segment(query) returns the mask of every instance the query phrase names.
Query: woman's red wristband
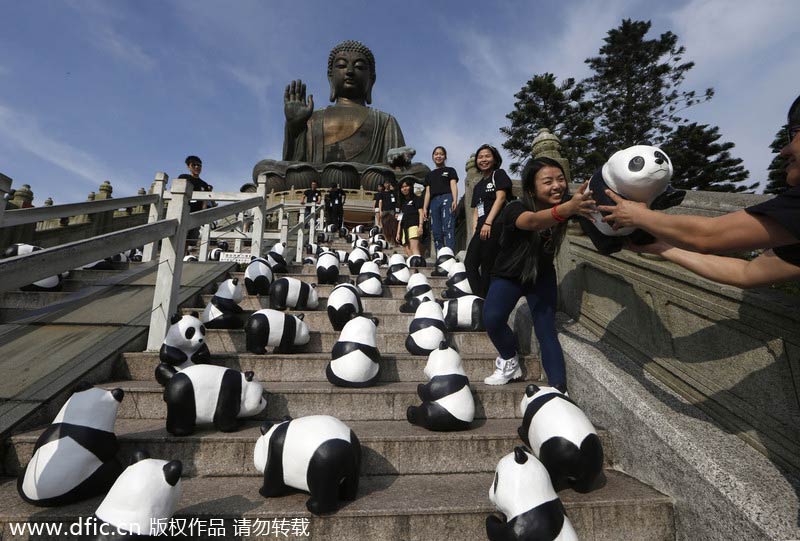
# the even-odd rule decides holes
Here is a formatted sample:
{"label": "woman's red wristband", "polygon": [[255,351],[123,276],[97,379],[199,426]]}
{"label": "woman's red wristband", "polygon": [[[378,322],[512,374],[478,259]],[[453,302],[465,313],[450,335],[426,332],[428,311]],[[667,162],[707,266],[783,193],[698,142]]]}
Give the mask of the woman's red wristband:
{"label": "woman's red wristband", "polygon": [[554,205],[556,206],[551,207],[551,214],[554,220],[555,220],[560,223],[565,222],[566,218],[560,215],[557,210],[558,205]]}

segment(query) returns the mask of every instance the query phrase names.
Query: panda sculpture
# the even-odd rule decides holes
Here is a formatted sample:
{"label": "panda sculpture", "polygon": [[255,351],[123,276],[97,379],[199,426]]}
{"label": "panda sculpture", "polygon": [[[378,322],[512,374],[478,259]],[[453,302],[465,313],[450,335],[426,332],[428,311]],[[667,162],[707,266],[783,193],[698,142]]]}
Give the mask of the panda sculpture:
{"label": "panda sculpture", "polygon": [[345,226],[343,226],[338,229],[339,237],[342,238],[347,239],[349,234],[349,229]]}
{"label": "panda sculpture", "polygon": [[334,238],[334,234],[326,231],[317,233],[316,241],[318,244],[327,243],[331,243]]}
{"label": "panda sculpture", "polygon": [[439,277],[447,276],[452,265],[457,262],[453,250],[446,246],[439,249],[435,263],[435,268],[431,275]]}
{"label": "panda sculpture", "polygon": [[315,255],[305,255],[302,261],[302,265],[304,265],[315,266],[316,264],[317,259]]}
{"label": "panda sculpture", "polygon": [[[418,384],[417,393],[422,402],[421,406],[410,406],[407,410],[407,418],[410,423],[434,431],[446,431],[467,430],[474,419],[475,413],[475,404],[466,374],[459,353],[442,341],[437,349],[430,353],[424,371],[429,383]],[[431,302],[426,304],[436,304]]]}
{"label": "panda sculpture", "polygon": [[286,243],[278,242],[271,249],[266,258],[270,267],[272,268],[273,273],[286,273],[288,270],[287,264],[283,255],[286,247]]}
{"label": "panda sculpture", "polygon": [[343,250],[335,250],[340,261],[342,262],[346,262],[349,255],[347,251]]}
{"label": "panda sculpture", "polygon": [[114,429],[118,407],[124,396],[122,389],[107,390],[93,387],[81,381],[49,426],[39,437],[30,460],[18,478],[17,488],[20,495],[26,502],[39,506],[63,506],[106,493],[123,470],[116,458],[119,447]]}
{"label": "panda sculpture", "polygon": [[211,250],[209,254],[209,260],[214,261],[219,261],[224,250],[218,247],[216,247]]}
{"label": "panda sculpture", "polygon": [[305,247],[305,254],[311,255],[316,254],[319,250],[319,245],[315,243],[307,243]]}
{"label": "panda sculpture", "polygon": [[481,331],[485,330],[482,316],[484,299],[474,295],[466,295],[457,298],[444,301],[443,311],[445,316],[445,324],[448,331]]}
{"label": "panda sculpture", "polygon": [[99,260],[81,266],[79,270],[113,270],[115,267],[114,263],[111,257]]}
{"label": "panda sculpture", "polygon": [[355,247],[355,243],[359,240],[360,237],[355,233],[348,233],[345,237],[346,241],[351,244],[351,247]]}
{"label": "panda sculpture", "polygon": [[373,262],[380,266],[388,266],[388,259],[385,253],[379,251],[375,251],[371,257]]}
{"label": "panda sculpture", "polygon": [[379,226],[374,226],[369,229],[368,235],[371,237],[375,237],[377,235],[381,234],[382,230]]}
{"label": "panda sculpture", "polygon": [[318,257],[316,265],[316,272],[318,280],[320,284],[333,284],[337,283],[339,275],[339,267],[340,261],[337,252],[323,252]]}
{"label": "panda sculpture", "polygon": [[[680,204],[685,196],[685,191],[673,189],[669,184],[673,171],[673,166],[668,156],[657,147],[644,145],[635,145],[614,153],[602,167],[592,176],[589,186],[597,205],[614,205],[613,200],[605,194],[605,190],[609,189],[626,199],[646,203],[649,208],[656,210],[663,210]],[[615,231],[611,224],[603,222],[604,214],[596,210],[593,214],[594,222],[580,216],[579,220],[580,226],[600,253],[606,255],[619,251],[624,245],[627,237],[635,244],[649,244],[655,240],[650,234],[632,227],[624,227]]]}
{"label": "panda sculpture", "polygon": [[367,233],[367,226],[362,224],[358,224],[353,230],[354,233],[361,234]]}
{"label": "panda sculpture", "polygon": [[552,486],[546,469],[538,460],[521,446],[516,446],[514,451],[500,459],[496,468],[496,472],[489,494],[490,500],[503,515],[504,519],[494,515],[487,516],[486,529],[489,541],[578,541],[578,537],[565,512],[563,505]]}
{"label": "panda sculpture", "polygon": [[304,314],[292,315],[270,309],[263,309],[255,312],[249,317],[244,327],[247,351],[256,354],[266,354],[266,347],[274,347],[274,353],[291,353],[301,346],[307,345],[310,340],[309,330],[304,320]]}
{"label": "panda sculpture", "polygon": [[580,408],[558,389],[550,387],[539,387],[534,384],[528,384],[519,407],[524,419],[518,430],[519,436],[545,466],[550,474],[554,486],[560,486],[564,481],[577,491],[582,492],[590,490],[595,481],[602,472],[604,456],[602,445],[594,427]]}
{"label": "panda sculpture", "polygon": [[[44,278],[20,288],[23,291],[39,291],[54,292],[61,291],[66,273]],[[8,247],[3,254],[3,258],[7,258],[25,255],[42,250],[41,247],[23,243],[15,243]]]}
{"label": "panda sculpture", "polygon": [[450,271],[449,276],[445,283],[446,289],[442,293],[442,297],[451,299],[474,294],[469,283],[468,277],[464,263],[457,262],[450,266]]}
{"label": "panda sculpture", "polygon": [[166,431],[175,436],[186,436],[193,433],[196,425],[213,424],[216,429],[223,432],[235,431],[240,425],[240,419],[257,415],[266,408],[266,400],[263,396],[263,388],[261,384],[253,380],[254,374],[250,371],[244,373],[239,371],[219,366],[203,364],[188,367],[172,376],[165,387],[162,397],[167,406]]}
{"label": "panda sculpture", "polygon": [[210,352],[205,339],[206,329],[198,317],[198,312],[193,312],[189,315],[181,316],[177,313],[171,320],[171,325],[168,330],[159,352],[160,364],[156,367],[155,374],[156,380],[164,387],[173,374],[195,364],[210,363]]}
{"label": "panda sculpture", "polygon": [[356,283],[357,287],[363,296],[370,297],[379,297],[383,295],[383,286],[381,278],[380,271],[378,264],[373,261],[367,261],[362,264]]}
{"label": "panda sculpture", "polygon": [[356,246],[347,256],[347,264],[351,275],[355,276],[359,274],[362,264],[366,261],[370,260],[369,254],[362,248]]}
{"label": "panda sculpture", "polygon": [[368,251],[370,245],[368,239],[359,238],[352,243],[352,248],[361,248],[366,251]]}
{"label": "panda sculpture", "polygon": [[393,254],[389,259],[388,263],[389,267],[385,281],[384,281],[386,285],[405,285],[408,283],[411,273],[409,268],[404,258],[401,254]]}
{"label": "panda sculpture", "polygon": [[243,292],[237,277],[226,280],[220,284],[214,295],[206,306],[200,318],[204,325],[209,329],[241,329],[244,321],[244,314],[242,309],[239,305],[243,298]]}
{"label": "panda sculpture", "polygon": [[327,311],[328,317],[334,330],[341,331],[344,327],[352,318],[363,314],[363,308],[358,288],[350,283],[344,283],[335,286],[329,295],[327,303]]}
{"label": "panda sculpture", "polygon": [[197,262],[199,261],[197,256],[193,255],[187,255],[183,258],[183,262]]}
{"label": "panda sculpture", "polygon": [[269,298],[270,308],[278,310],[284,310],[288,308],[301,310],[308,309],[314,310],[319,306],[318,293],[317,294],[316,284],[309,284],[298,279],[290,277],[283,277],[274,281],[270,287]]}
{"label": "panda sculpture", "polygon": [[422,301],[427,300],[434,300],[434,295],[425,275],[416,271],[410,277],[406,286],[406,292],[404,296],[405,302],[401,305],[399,309],[401,313],[414,313]]}
{"label": "panda sculpture", "polygon": [[360,316],[356,316],[347,323],[342,330],[338,340],[334,345],[332,352],[332,359],[326,369],[326,375],[330,383],[337,386],[358,388],[372,386],[377,382],[380,372],[380,354],[377,348],[376,335],[377,319]]}
{"label": "panda sculpture", "polygon": [[181,460],[170,461],[150,458],[145,451],[135,451],[132,462],[121,474],[95,512],[97,523],[92,525],[94,530],[99,532],[93,541],[118,541],[145,538],[159,539],[164,534],[162,525],[168,525],[172,518],[182,494],[181,474],[183,470]]}
{"label": "panda sculpture", "polygon": [[289,418],[277,424],[266,422],[261,427],[261,436],[256,443],[254,453],[255,469],[265,477],[259,493],[265,497],[276,497],[284,495],[291,489],[301,490],[311,494],[305,505],[311,513],[318,515],[333,512],[338,508],[340,500],[355,501],[358,487],[362,451],[359,440],[350,428],[337,418],[326,415],[313,415],[293,419]]}
{"label": "panda sculpture", "polygon": [[340,228],[336,225],[338,224],[331,223],[326,226],[325,225],[324,232],[330,233],[334,233],[338,234]]}
{"label": "panda sculpture", "polygon": [[267,260],[262,258],[254,258],[248,265],[245,270],[244,277],[245,288],[248,295],[258,295],[265,296],[269,294],[270,286],[274,278],[273,272]]}
{"label": "panda sculpture", "polygon": [[[370,243],[375,243],[378,241],[385,241],[386,239],[384,234],[379,232],[372,234],[369,236]],[[376,229],[378,228],[373,228]]]}
{"label": "panda sculpture", "polygon": [[406,263],[409,268],[419,268],[426,267],[426,261],[423,256],[414,254],[408,257]]}
{"label": "panda sculpture", "polygon": [[420,303],[415,313],[414,318],[409,326],[409,333],[405,343],[406,349],[413,355],[428,355],[437,348],[445,338],[445,329],[444,318],[442,308],[437,302],[427,300]]}

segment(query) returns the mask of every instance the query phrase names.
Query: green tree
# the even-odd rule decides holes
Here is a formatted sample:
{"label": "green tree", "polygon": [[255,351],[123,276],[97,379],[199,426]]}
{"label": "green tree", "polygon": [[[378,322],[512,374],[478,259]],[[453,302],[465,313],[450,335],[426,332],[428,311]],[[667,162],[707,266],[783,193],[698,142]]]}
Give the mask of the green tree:
{"label": "green tree", "polygon": [[752,192],[758,186],[757,182],[750,185],[744,184],[750,175],[742,164],[742,160],[731,155],[730,151],[735,145],[731,142],[718,142],[721,136],[718,127],[692,123],[678,126],[661,146],[673,163],[674,173],[672,179],[672,185],[677,188],[732,192]]}
{"label": "green tree", "polygon": [[780,194],[789,187],[786,183],[786,171],[787,159],[779,154],[780,150],[787,144],[787,135],[788,125],[785,124],[776,134],[774,140],[769,146],[775,156],[768,167],[768,182],[763,193],[770,194]]}

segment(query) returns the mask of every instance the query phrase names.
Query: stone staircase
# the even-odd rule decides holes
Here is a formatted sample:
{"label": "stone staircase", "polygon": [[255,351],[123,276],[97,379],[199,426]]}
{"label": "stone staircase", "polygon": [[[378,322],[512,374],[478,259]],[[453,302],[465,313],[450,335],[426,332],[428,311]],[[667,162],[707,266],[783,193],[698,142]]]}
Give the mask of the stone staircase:
{"label": "stone staircase", "polygon": [[[347,389],[330,386],[323,373],[338,333],[332,331],[323,308],[330,286],[320,286],[321,307],[316,311],[302,311],[312,332],[310,343],[294,355],[254,355],[245,352],[243,331],[209,330],[208,341],[214,363],[242,370],[253,370],[268,392],[268,409],[234,433],[220,433],[206,427],[189,437],[175,438],[164,430],[165,407],[160,386],[152,379],[158,353],[121,353],[112,381],[102,386],[126,391],[115,427],[125,456],[135,449],[147,449],[152,456],[184,462],[183,495],[175,517],[205,521],[222,519],[226,539],[256,538],[255,531],[241,530],[242,521],[307,520],[308,538],[296,532],[294,537],[319,540],[420,540],[485,539],[484,518],[494,510],[487,496],[497,461],[520,443],[515,431],[520,424],[519,403],[526,383],[542,379],[539,361],[531,357],[525,359],[527,381],[496,387],[481,383],[491,369],[495,352],[485,333],[450,333],[450,340],[460,351],[476,397],[476,419],[470,431],[450,433],[429,432],[406,422],[406,407],[420,402],[415,393],[426,359],[409,355],[404,346],[411,315],[398,313],[405,287],[386,287],[383,298],[363,298],[365,311],[379,319],[378,348],[382,355],[381,383],[373,388]],[[341,418],[357,433],[364,451],[358,499],[329,516],[313,517],[306,510],[304,492],[267,500],[257,493],[262,481],[253,466],[253,448],[258,437],[260,420],[325,413]],[[604,486],[586,495],[567,490],[558,493],[581,540],[675,540],[672,500],[615,468],[611,435],[601,430],[607,462]],[[99,500],[53,509],[39,509],[26,504],[17,496],[14,478],[0,479],[0,521],[5,539],[11,539],[9,522],[70,522],[92,514]],[[3,472],[14,477],[28,461],[41,429],[12,436],[4,445]],[[248,311],[268,307],[268,299],[246,296],[241,306]],[[291,266],[290,275],[316,281],[313,267]],[[437,297],[442,291],[444,278],[430,278]],[[200,311],[210,296],[197,295],[195,306]],[[342,280],[348,279],[347,266],[341,266]],[[430,276],[431,267],[420,271]]]}

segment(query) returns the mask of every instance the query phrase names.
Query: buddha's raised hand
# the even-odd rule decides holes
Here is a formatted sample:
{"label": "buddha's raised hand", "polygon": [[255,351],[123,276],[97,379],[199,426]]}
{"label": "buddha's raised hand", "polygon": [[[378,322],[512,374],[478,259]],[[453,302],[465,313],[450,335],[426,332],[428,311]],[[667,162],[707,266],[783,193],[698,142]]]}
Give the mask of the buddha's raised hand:
{"label": "buddha's raised hand", "polygon": [[302,129],[314,111],[313,95],[306,96],[306,85],[299,79],[287,84],[284,95],[284,111],[287,123],[293,128],[298,129]]}

